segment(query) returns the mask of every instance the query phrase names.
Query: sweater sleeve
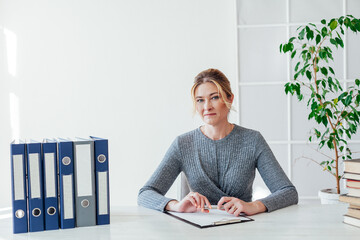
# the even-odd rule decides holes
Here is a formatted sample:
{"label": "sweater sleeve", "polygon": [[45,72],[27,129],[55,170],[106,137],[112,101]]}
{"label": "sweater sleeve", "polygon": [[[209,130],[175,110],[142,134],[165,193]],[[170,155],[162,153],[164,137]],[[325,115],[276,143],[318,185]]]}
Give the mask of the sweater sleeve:
{"label": "sweater sleeve", "polygon": [[180,154],[178,144],[178,138],[176,138],[168,150],[160,164],[151,177],[146,183],[140,190],[138,196],[138,205],[160,211],[165,211],[165,207],[170,200],[175,200],[164,196],[167,192],[181,171],[181,163],[179,157]]}
{"label": "sweater sleeve", "polygon": [[259,172],[262,178],[267,186],[271,192],[271,194],[263,199],[259,199],[266,207],[268,212],[269,212],[292,205],[298,203],[298,194],[296,189],[290,181],[281,167],[262,135],[259,132],[258,134],[255,153],[256,155],[256,165]]}

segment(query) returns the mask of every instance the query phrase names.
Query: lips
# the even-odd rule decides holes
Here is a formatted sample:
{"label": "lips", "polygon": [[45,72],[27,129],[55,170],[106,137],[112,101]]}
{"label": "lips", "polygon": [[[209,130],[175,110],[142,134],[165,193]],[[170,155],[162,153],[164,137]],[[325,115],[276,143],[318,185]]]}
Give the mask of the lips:
{"label": "lips", "polygon": [[209,114],[204,114],[204,118],[206,116],[215,116],[217,114],[215,113],[207,113]]}

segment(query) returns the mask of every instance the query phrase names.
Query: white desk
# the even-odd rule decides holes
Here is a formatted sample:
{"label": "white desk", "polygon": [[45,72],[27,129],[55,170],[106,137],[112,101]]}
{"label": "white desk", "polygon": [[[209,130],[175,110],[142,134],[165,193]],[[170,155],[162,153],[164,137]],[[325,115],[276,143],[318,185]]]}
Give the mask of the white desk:
{"label": "white desk", "polygon": [[106,226],[86,227],[72,229],[48,231],[34,233],[18,234],[12,234],[12,220],[9,215],[10,211],[5,215],[1,211],[0,218],[0,240],[7,239],[49,239],[53,240],[82,239],[90,240],[95,239],[142,239],[177,239],[182,240],[191,239],[195,240],[202,239],[242,239],[246,240],[251,239],[284,239],[288,240],[295,239],[328,239],[344,239],[348,240],[355,239],[360,239],[360,228],[350,226],[342,223],[343,215],[346,211],[347,205],[321,205],[318,202],[310,204],[301,204],[276,211],[252,216],[255,221],[252,222],[200,229],[162,213],[140,207],[121,207],[112,209],[111,224]]}

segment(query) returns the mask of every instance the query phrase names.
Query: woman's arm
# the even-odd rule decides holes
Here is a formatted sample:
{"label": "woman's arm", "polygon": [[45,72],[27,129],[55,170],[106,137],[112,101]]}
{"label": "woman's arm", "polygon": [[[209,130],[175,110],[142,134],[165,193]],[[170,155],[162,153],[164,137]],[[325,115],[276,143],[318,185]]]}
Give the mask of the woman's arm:
{"label": "woman's arm", "polygon": [[284,172],[262,135],[258,133],[256,148],[256,166],[259,172],[265,183],[271,192],[271,194],[263,199],[258,200],[263,203],[269,212],[292,205],[298,203],[298,194],[296,189],[290,181]]}
{"label": "woman's arm", "polygon": [[164,196],[171,186],[181,171],[180,154],[178,144],[178,138],[176,138],[166,153],[164,158],[149,180],[147,182],[140,190],[138,196],[138,205],[153,209],[160,211],[165,211],[165,208],[169,201],[175,200]]}

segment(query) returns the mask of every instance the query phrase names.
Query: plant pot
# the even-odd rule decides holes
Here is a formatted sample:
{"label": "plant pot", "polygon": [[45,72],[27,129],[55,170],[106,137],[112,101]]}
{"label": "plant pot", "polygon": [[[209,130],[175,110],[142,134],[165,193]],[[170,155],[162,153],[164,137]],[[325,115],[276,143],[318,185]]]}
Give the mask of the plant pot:
{"label": "plant pot", "polygon": [[335,189],[321,189],[323,190],[319,190],[318,195],[321,201],[321,204],[338,204],[339,202],[339,198],[340,194],[337,194],[337,190]]}

